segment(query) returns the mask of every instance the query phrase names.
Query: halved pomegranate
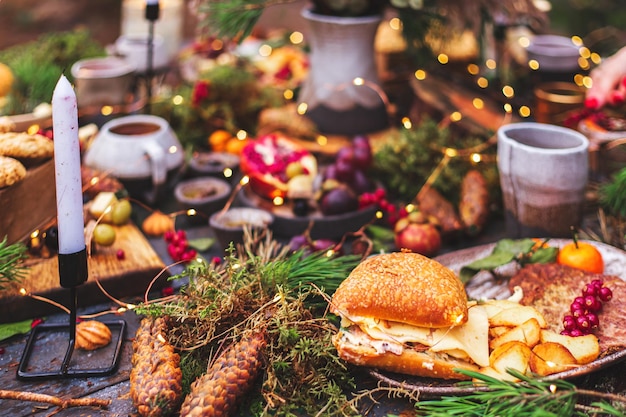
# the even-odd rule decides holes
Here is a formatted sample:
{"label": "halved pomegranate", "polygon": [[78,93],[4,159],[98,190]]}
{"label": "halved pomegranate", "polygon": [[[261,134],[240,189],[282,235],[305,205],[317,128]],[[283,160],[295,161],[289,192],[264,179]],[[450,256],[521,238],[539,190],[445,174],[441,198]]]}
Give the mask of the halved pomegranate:
{"label": "halved pomegranate", "polygon": [[263,197],[270,199],[277,197],[285,197],[288,189],[287,183],[290,179],[287,172],[287,168],[291,163],[298,162],[301,166],[301,174],[317,176],[317,160],[310,152],[294,143],[286,137],[279,134],[268,134],[251,141],[245,146],[241,154],[240,167],[243,174],[248,176],[250,180],[249,185],[254,192]]}

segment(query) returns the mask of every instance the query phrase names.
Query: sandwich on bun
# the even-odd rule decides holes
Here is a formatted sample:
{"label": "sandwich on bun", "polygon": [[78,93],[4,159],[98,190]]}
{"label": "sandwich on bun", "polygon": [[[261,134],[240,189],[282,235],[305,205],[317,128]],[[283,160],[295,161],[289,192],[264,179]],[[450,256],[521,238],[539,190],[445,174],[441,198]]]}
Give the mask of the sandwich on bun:
{"label": "sandwich on bun", "polygon": [[332,340],[340,357],[353,364],[406,374],[427,377],[449,379],[471,379],[466,375],[458,373],[455,369],[478,371],[482,367],[489,365],[489,323],[487,314],[483,308],[468,308],[468,301],[464,286],[453,271],[434,260],[415,253],[396,252],[370,257],[359,264],[342,283],[332,297],[330,311],[341,318],[341,327]]}

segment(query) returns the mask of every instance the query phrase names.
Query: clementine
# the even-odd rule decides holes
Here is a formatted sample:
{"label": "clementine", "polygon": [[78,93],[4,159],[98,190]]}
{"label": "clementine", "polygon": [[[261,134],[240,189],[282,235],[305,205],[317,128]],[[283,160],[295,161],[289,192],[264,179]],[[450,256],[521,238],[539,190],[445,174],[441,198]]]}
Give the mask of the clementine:
{"label": "clementine", "polygon": [[593,244],[577,241],[579,242],[572,242],[565,245],[560,249],[557,258],[557,263],[565,265],[593,273],[603,273],[604,269],[604,262],[600,252]]}
{"label": "clementine", "polygon": [[14,76],[12,70],[6,65],[0,62],[0,97],[6,96],[11,90],[14,80]]}
{"label": "clementine", "polygon": [[211,133],[208,138],[208,143],[214,152],[224,152],[226,149],[226,143],[234,136],[229,132],[222,129],[218,129]]}
{"label": "clementine", "polygon": [[247,139],[239,139],[235,137],[233,137],[227,141],[225,145],[225,152],[231,153],[237,155],[241,155],[242,152],[248,141]]}

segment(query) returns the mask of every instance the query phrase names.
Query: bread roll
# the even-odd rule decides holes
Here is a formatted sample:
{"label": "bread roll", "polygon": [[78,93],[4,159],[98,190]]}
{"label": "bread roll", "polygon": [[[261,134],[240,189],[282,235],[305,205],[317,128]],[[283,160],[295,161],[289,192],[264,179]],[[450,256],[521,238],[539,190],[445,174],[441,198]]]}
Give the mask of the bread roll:
{"label": "bread roll", "polygon": [[434,260],[418,254],[407,252],[397,252],[370,257],[357,266],[342,283],[332,297],[330,311],[342,318],[342,327],[333,338],[333,343],[341,358],[353,364],[406,374],[445,379],[471,379],[455,370],[460,369],[476,371],[480,369],[476,362],[488,362],[488,320],[486,315],[474,310],[468,311],[468,302],[465,288],[453,271]]}
{"label": "bread roll", "polygon": [[405,252],[394,252],[370,257],[358,265],[342,283],[332,297],[330,311],[341,316],[352,316],[371,317],[430,328],[440,328],[460,325],[467,321],[467,296],[463,285],[453,271],[432,259],[415,253]]}

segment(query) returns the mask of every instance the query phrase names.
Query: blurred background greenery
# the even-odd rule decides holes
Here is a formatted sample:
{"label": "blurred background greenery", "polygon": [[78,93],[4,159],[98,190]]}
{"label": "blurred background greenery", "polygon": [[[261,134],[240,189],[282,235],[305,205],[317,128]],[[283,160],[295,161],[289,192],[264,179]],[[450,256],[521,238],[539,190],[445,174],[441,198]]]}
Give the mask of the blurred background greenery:
{"label": "blurred background greenery", "polygon": [[550,0],[551,10],[549,14],[551,31],[556,34],[567,35],[577,35],[583,38],[587,46],[604,55],[608,55],[620,47],[626,45],[626,1],[622,0]]}

